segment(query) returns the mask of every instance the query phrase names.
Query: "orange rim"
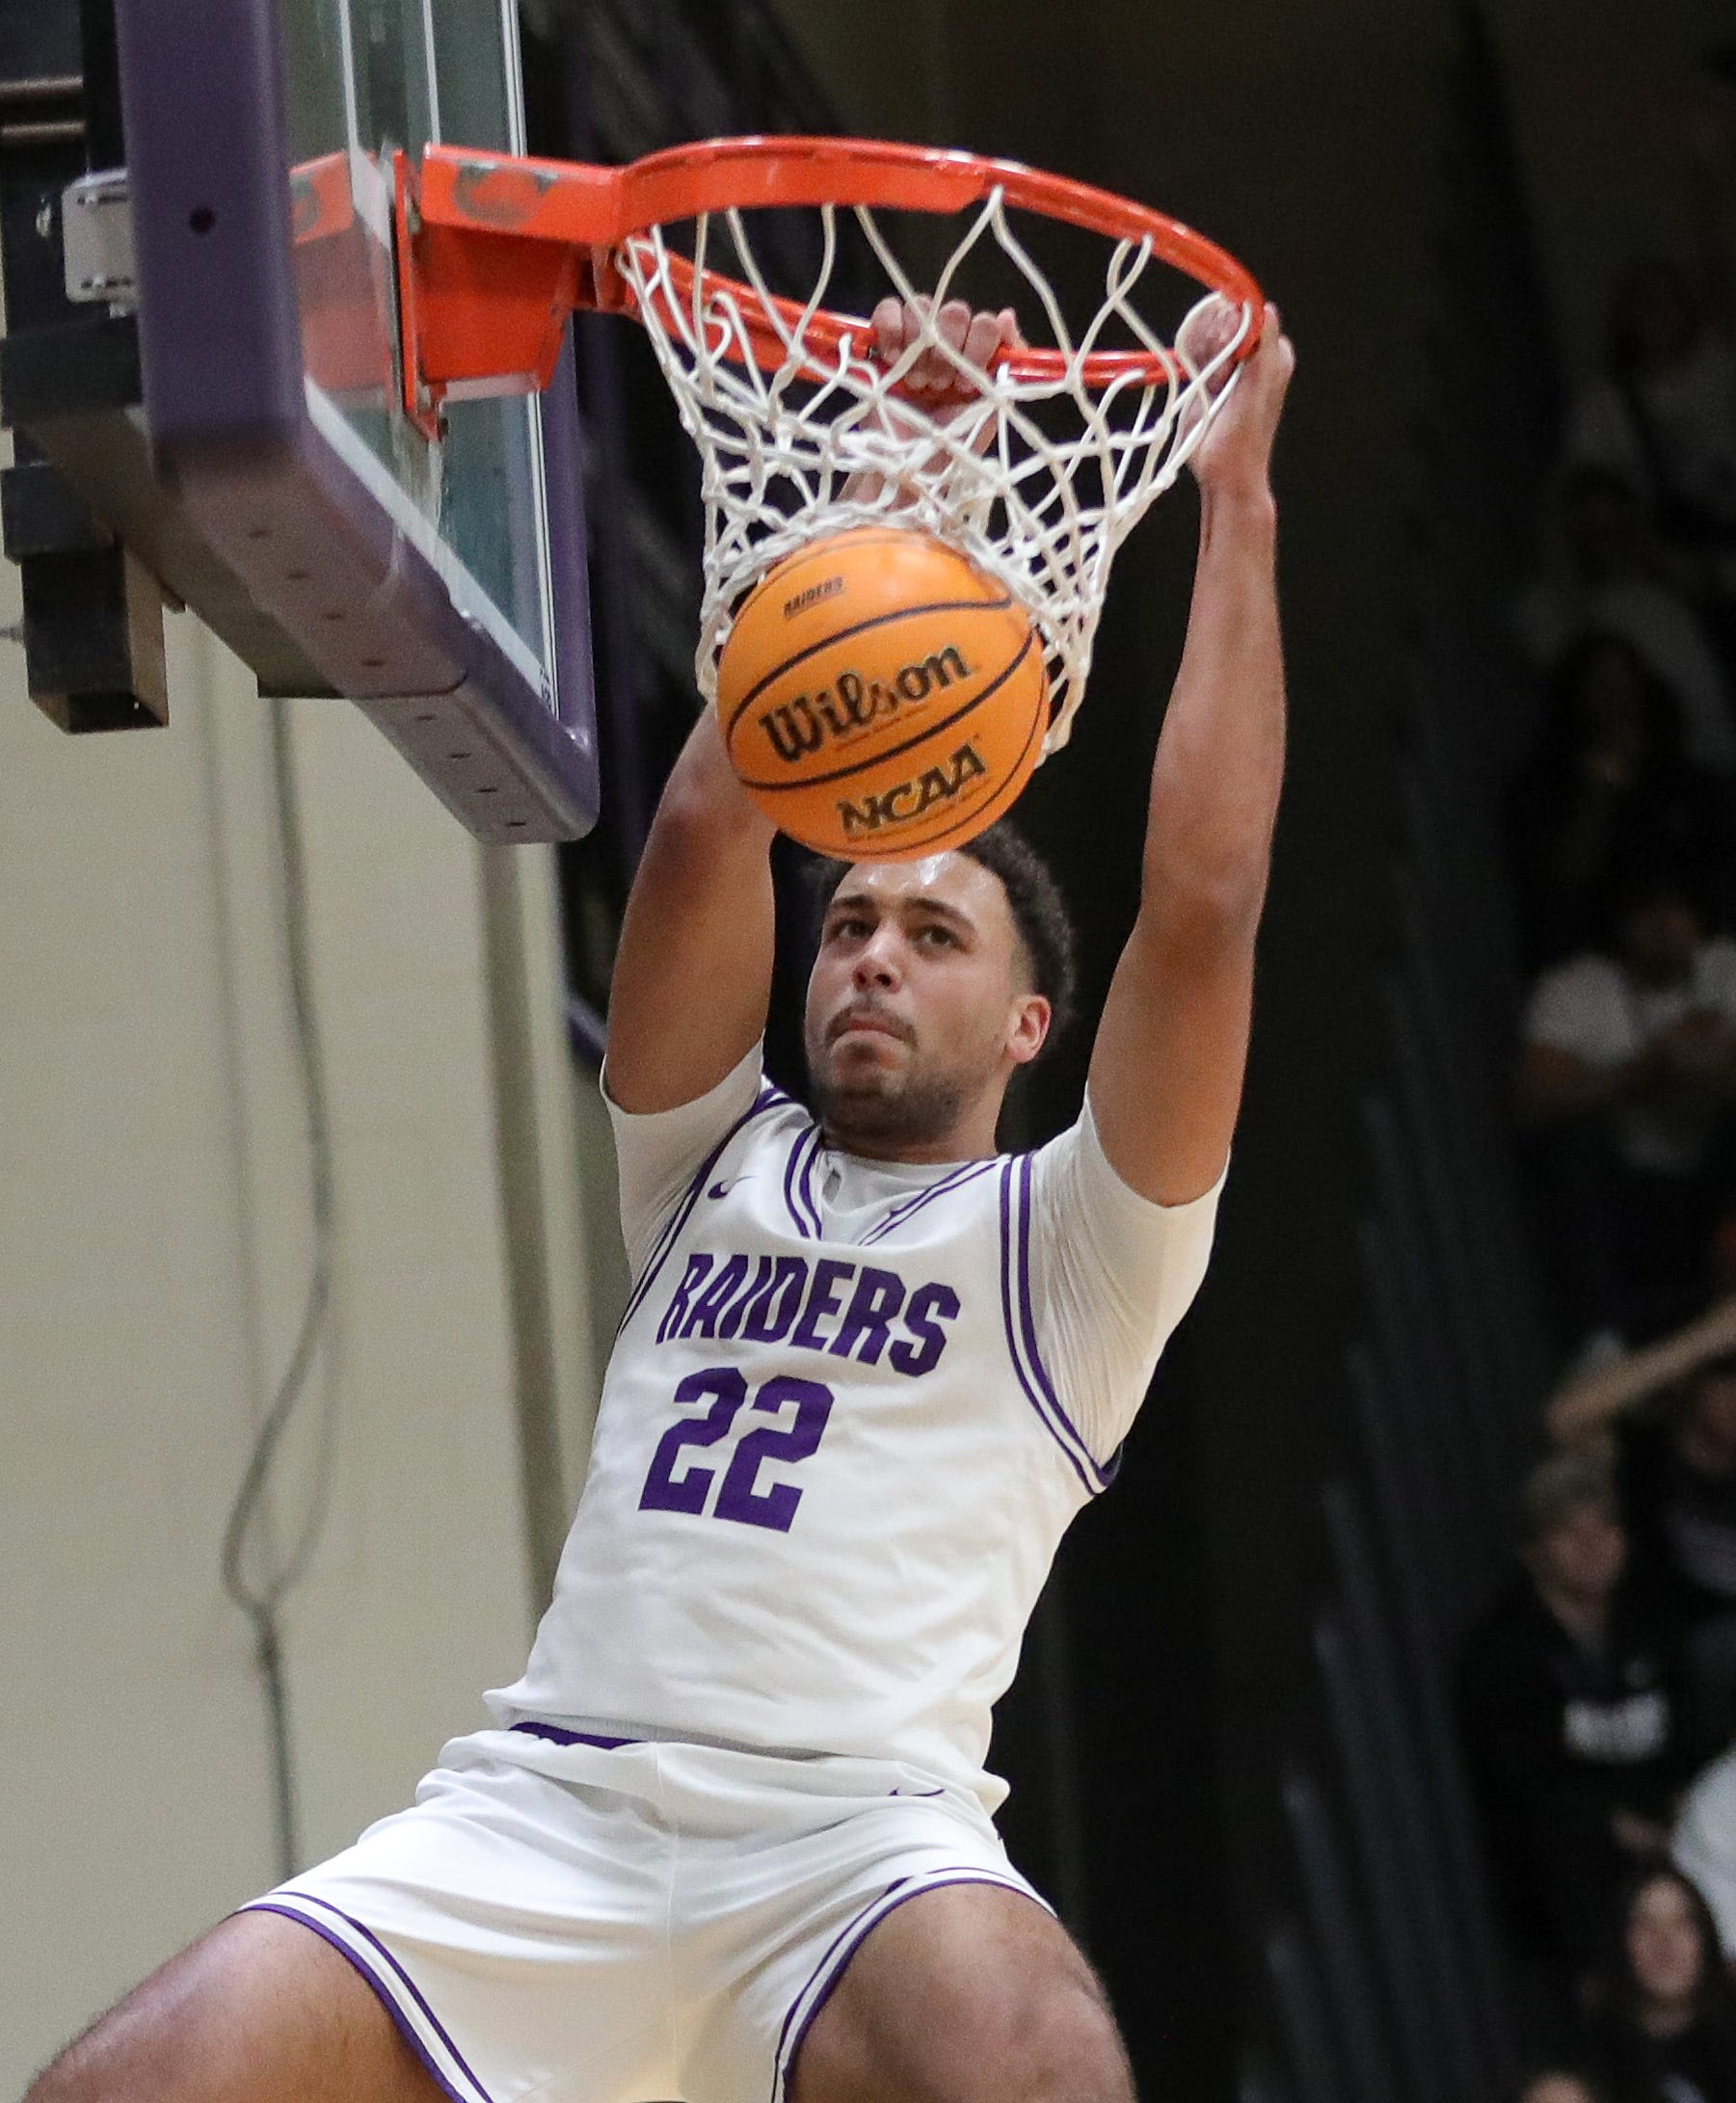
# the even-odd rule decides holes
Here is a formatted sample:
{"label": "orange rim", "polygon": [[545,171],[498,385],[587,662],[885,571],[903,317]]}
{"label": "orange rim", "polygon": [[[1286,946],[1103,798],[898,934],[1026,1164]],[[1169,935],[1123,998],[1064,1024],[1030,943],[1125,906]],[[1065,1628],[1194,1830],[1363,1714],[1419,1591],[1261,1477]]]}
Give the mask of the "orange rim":
{"label": "orange rim", "polygon": [[[1252,323],[1234,355],[1239,363],[1258,346],[1264,319],[1264,298],[1253,276],[1228,252],[1168,215],[1098,188],[1005,160],[891,142],[794,136],[728,138],[670,148],[616,169],[498,156],[454,147],[430,147],[423,157],[417,185],[424,216],[443,223],[608,251],[656,226],[732,209],[860,205],[950,216],[986,200],[998,189],[1013,206],[1139,246],[1251,313]],[[1014,380],[1055,384],[1080,369],[1086,386],[1101,389],[1118,383],[1162,384],[1176,375],[1169,352],[1099,351],[1080,359],[1053,348],[1004,351],[995,362]],[[774,370],[790,357],[788,341],[765,314],[766,303],[792,333],[808,310],[802,303],[767,295],[718,273],[706,272],[707,289],[736,301],[756,361]],[[867,320],[820,307],[806,321],[804,334],[820,350],[836,359],[847,336],[861,341],[871,330]],[[671,275],[684,306],[691,301],[695,272],[684,258],[671,257]],[[675,317],[666,299],[657,319],[665,326]]]}

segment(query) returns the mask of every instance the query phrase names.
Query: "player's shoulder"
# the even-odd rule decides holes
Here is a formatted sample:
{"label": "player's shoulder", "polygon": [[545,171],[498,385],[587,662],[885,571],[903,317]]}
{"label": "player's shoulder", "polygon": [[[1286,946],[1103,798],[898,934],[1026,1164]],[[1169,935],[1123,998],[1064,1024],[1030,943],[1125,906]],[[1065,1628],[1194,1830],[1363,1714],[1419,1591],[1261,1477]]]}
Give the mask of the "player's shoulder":
{"label": "player's shoulder", "polygon": [[1021,1164],[1018,1173],[1028,1182],[1041,1204],[1044,1194],[1065,1183],[1079,1186],[1082,1193],[1105,1187],[1134,1195],[1108,1158],[1087,1091],[1076,1117],[1054,1136],[1025,1154],[1010,1158]]}
{"label": "player's shoulder", "polygon": [[804,1104],[769,1078],[762,1078],[755,1097],[722,1137],[720,1151],[749,1152],[770,1145],[788,1144],[792,1137],[806,1137],[817,1130],[812,1114]]}

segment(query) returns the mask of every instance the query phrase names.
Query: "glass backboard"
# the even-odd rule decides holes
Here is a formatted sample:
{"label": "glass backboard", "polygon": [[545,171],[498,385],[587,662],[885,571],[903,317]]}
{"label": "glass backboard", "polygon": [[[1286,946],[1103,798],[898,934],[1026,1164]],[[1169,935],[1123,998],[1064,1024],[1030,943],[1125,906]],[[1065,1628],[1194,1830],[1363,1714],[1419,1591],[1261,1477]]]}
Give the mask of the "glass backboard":
{"label": "glass backboard", "polygon": [[445,801],[484,837],[524,840],[576,838],[595,820],[597,791],[575,396],[569,362],[543,397],[452,402],[437,429],[423,429],[400,406],[390,156],[439,142],[520,152],[525,147],[516,0],[117,0],[146,416],[154,454],[187,516],[338,692],[356,700]]}
{"label": "glass backboard", "polygon": [[[276,0],[283,31],[292,192],[309,411],[316,426],[387,504],[402,504],[405,526],[445,576],[457,601],[492,629],[542,690],[552,695],[554,651],[541,405],[523,399],[451,404],[443,437],[432,441],[402,413],[396,378],[391,255],[391,152],[440,141],[525,151],[514,0]],[[347,186],[353,239],[320,235],[321,183],[336,176]],[[336,370],[320,369],[334,348],[322,332],[334,310],[347,316]]]}

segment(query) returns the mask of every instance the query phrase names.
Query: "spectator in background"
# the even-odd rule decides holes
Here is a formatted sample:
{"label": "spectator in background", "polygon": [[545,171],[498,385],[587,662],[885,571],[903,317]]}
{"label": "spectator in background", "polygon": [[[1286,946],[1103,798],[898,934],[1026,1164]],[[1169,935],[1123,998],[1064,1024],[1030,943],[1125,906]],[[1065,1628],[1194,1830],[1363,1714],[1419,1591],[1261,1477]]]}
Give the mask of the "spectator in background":
{"label": "spectator in background", "polygon": [[1596,464],[1645,494],[1666,543],[1697,567],[1707,600],[1727,606],[1736,591],[1731,566],[1736,560],[1736,354],[1710,318],[1686,276],[1668,258],[1651,257],[1629,264],[1614,291],[1605,376],[1581,393],[1569,413],[1566,452],[1574,464]]}
{"label": "spectator in background", "polygon": [[1736,1990],[1723,1965],[1715,1925],[1703,1896],[1677,1870],[1665,1866],[1640,1871],[1620,1893],[1611,1920],[1610,1947],[1589,1993],[1587,2063],[1613,2103],[1736,2103]]}
{"label": "spectator in background", "polygon": [[1606,2103],[1600,2092],[1580,2073],[1564,2067],[1549,2067],[1534,2073],[1523,2083],[1519,2091],[1519,2103]]}
{"label": "spectator in background", "polygon": [[1676,1867],[1696,1884],[1706,1900],[1714,1917],[1726,1965],[1736,1960],[1736,1745],[1731,1746],[1700,1774],[1682,1801],[1671,1841],[1671,1855]]}
{"label": "spectator in background", "polygon": [[1538,744],[1514,783],[1509,814],[1511,856],[1530,954],[1537,961],[1554,961],[1591,945],[1608,918],[1608,892],[1617,869],[1664,865],[1688,871],[1696,890],[1727,911],[1732,811],[1727,786],[1690,763],[1684,751],[1679,712],[1634,645],[1621,635],[1593,631],[1583,636],[1558,669]]}
{"label": "spectator in background", "polygon": [[1585,1351],[1603,1351],[1658,1335],[1704,1305],[1710,1294],[1713,1238],[1728,1199],[1736,1116],[1736,944],[1713,934],[1691,882],[1678,872],[1643,866],[1619,872],[1611,885],[1606,943],[1542,974],[1526,1005],[1514,1105],[1530,1133],[1545,1226],[1545,1254],[1556,1263],[1566,1319]]}
{"label": "spectator in background", "polygon": [[1643,500],[1632,485],[1596,464],[1568,468],[1559,483],[1545,534],[1546,565],[1522,595],[1517,611],[1520,645],[1539,672],[1550,675],[1590,631],[1624,637],[1662,686],[1678,712],[1685,755],[1699,771],[1728,781],[1736,772],[1736,674],[1727,669],[1706,626],[1656,540]]}
{"label": "spectator in background", "polygon": [[1468,1637],[1459,1664],[1458,1707],[1469,1770],[1482,1815],[1492,1871],[1520,1954],[1540,1959],[1560,1988],[1593,1956],[1596,1928],[1633,1861],[1663,1853],[1675,1794],[1692,1770],[1693,1752],[1676,1653],[1670,1635],[1621,1584],[1627,1552],[1605,1464],[1585,1454],[1560,1454],[1538,1465],[1523,1494],[1521,1567]]}
{"label": "spectator in background", "polygon": [[1616,1362],[1559,1392],[1549,1405],[1548,1424],[1555,1437],[1568,1443],[1614,1430],[1622,1515],[1633,1548],[1635,1582],[1656,1608],[1682,1627],[1696,1731],[1714,1746],[1736,1736],[1736,1301],[1727,1301],[1667,1342]]}

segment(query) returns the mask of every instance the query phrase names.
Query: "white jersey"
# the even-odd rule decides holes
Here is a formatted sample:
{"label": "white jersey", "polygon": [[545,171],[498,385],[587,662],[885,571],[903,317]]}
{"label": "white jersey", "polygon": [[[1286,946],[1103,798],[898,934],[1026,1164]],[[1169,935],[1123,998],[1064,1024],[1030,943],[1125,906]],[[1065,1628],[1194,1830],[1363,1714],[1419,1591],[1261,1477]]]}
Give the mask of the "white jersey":
{"label": "white jersey", "polygon": [[683,1739],[782,1752],[895,1759],[975,1791],[990,1809],[1005,1790],[983,1772],[992,1706],[1012,1680],[1024,1631],[1066,1525],[1113,1474],[1114,1455],[1163,1344],[1203,1276],[1218,1193],[1176,1209],[1150,1205],[1118,1181],[1104,1156],[1089,1115],[1040,1153],[929,1167],[887,1166],[833,1152],[805,1109],[761,1079],[758,1052],[701,1103],[654,1118],[617,1113],[625,1228],[636,1280],[604,1384],[589,1477],[524,1678],[489,1700],[503,1724],[533,1717],[619,1738]]}

